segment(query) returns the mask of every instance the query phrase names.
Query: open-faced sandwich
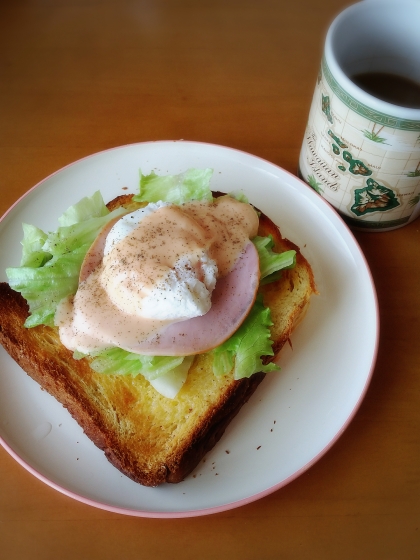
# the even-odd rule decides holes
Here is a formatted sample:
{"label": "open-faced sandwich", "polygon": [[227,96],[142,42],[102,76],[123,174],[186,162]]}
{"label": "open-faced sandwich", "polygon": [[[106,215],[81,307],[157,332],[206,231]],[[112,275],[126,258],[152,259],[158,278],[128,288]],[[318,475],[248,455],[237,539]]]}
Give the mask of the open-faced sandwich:
{"label": "open-faced sandwich", "polygon": [[211,170],[190,170],[177,176],[140,175],[140,194],[120,196],[105,205],[99,191],[77,203],[60,216],[58,230],[48,233],[24,223],[22,266],[6,270],[9,282],[0,284],[0,342],[20,366],[63,405],[115,467],[137,482],[149,486],[182,481],[221,437],[226,427],[268,373],[279,368],[273,362],[306,309],[315,286],[311,267],[295,245],[282,237],[277,226],[242,197],[210,191]]}

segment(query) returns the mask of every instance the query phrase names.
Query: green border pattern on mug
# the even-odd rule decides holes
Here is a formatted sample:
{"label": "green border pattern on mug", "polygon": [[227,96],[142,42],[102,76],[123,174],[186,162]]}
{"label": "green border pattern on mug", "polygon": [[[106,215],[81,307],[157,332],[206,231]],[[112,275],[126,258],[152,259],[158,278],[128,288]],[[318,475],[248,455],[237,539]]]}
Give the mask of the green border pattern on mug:
{"label": "green border pattern on mug", "polygon": [[348,94],[334,79],[324,57],[321,64],[299,161],[299,175],[340,212],[350,225],[358,228],[379,230],[398,227],[407,222],[420,199],[420,121],[397,118],[371,109]]}
{"label": "green border pattern on mug", "polygon": [[416,121],[405,119],[401,119],[381,112],[375,111],[352,97],[340,86],[333,76],[324,57],[322,59],[322,69],[326,80],[332,90],[346,106],[358,114],[374,122],[391,128],[395,128],[400,130],[417,131],[420,133],[420,121]]}

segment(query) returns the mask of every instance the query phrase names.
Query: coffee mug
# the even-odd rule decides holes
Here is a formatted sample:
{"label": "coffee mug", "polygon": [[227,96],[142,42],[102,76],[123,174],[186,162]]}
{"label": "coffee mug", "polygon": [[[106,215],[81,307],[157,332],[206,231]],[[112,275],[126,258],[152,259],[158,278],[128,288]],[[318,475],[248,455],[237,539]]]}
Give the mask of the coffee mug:
{"label": "coffee mug", "polygon": [[385,231],[404,226],[420,216],[420,0],[365,0],[347,8],[337,16],[328,30],[321,66],[316,85],[299,161],[299,175],[340,213],[350,226],[360,230]]}

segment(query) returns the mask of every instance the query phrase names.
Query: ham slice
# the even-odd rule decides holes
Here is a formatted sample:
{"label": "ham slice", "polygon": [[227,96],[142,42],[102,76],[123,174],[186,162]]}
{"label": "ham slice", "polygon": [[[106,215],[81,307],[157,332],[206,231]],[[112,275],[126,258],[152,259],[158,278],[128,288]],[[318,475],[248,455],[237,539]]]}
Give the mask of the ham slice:
{"label": "ham slice", "polygon": [[148,355],[171,356],[191,355],[206,352],[220,345],[234,334],[246,318],[255,302],[260,278],[258,253],[253,243],[250,242],[238,259],[232,271],[224,277],[218,280],[212,295],[212,308],[204,315],[176,323],[170,325],[158,335],[130,348],[131,352]]}
{"label": "ham slice", "polygon": [[[249,313],[256,298],[260,277],[258,253],[253,243],[249,242],[239,257],[230,273],[217,280],[216,286],[212,294],[212,305],[210,309],[205,315],[170,324],[157,334],[139,343],[132,341],[123,346],[125,350],[139,354],[161,356],[181,356],[192,355],[206,352],[220,345],[232,335],[241,325]],[[112,221],[104,227],[85,257],[79,277],[80,282],[84,281],[102,261],[107,235],[115,221]]]}
{"label": "ham slice", "polygon": [[120,215],[109,222],[103,227],[93,243],[92,244],[84,258],[79,276],[79,283],[83,282],[101,263],[104,255],[106,241],[108,234],[114,225],[120,218]]}

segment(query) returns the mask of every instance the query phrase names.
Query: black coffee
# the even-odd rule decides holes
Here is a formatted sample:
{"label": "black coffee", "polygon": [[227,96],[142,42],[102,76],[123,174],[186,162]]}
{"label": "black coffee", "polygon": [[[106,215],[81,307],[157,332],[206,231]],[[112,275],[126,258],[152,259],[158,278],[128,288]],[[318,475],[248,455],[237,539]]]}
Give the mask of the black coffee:
{"label": "black coffee", "polygon": [[420,108],[420,84],[410,79],[393,74],[387,73],[373,72],[371,73],[362,73],[351,77],[352,81],[363,90],[381,100],[397,105],[410,108]]}

